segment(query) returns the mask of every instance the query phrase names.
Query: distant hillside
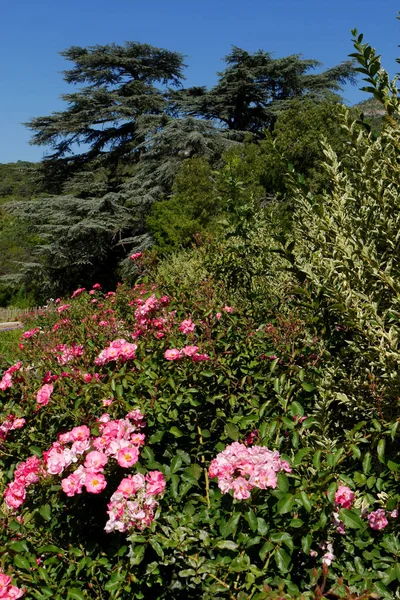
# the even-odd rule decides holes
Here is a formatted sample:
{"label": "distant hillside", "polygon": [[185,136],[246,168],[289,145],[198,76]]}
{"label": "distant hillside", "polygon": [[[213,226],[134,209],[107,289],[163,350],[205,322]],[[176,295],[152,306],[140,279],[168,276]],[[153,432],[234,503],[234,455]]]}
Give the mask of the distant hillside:
{"label": "distant hillside", "polygon": [[354,107],[364,114],[365,120],[369,123],[373,130],[379,132],[382,128],[384,120],[383,118],[386,113],[382,105],[379,101],[372,97],[365,100],[355,105]]}
{"label": "distant hillside", "polygon": [[0,204],[11,199],[27,199],[39,191],[38,186],[35,180],[35,175],[38,168],[38,164],[24,161],[19,161],[15,163],[8,163],[4,164],[0,163]]}

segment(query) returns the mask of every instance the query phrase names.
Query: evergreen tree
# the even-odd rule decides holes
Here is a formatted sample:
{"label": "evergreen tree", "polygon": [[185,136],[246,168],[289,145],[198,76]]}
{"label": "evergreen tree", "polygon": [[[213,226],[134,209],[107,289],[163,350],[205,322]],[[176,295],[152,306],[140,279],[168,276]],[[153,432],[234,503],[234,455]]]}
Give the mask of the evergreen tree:
{"label": "evergreen tree", "polygon": [[340,91],[343,83],[354,80],[354,68],[352,63],[348,61],[320,73],[309,73],[321,64],[316,60],[303,58],[298,54],[276,59],[269,53],[261,50],[252,54],[240,48],[234,46],[230,54],[224,58],[228,68],[219,73],[218,83],[210,89],[203,87],[194,87],[174,92],[176,107],[186,113],[219,122],[223,128],[260,135],[265,128],[271,129],[279,112],[286,108],[291,100],[307,96],[321,99]]}
{"label": "evergreen tree", "polygon": [[72,171],[82,168],[86,163],[101,159],[105,165],[114,169],[125,159],[130,163],[138,160],[145,149],[144,145],[150,133],[161,126],[168,108],[168,86],[179,86],[183,78],[183,55],[136,42],[128,42],[123,46],[114,44],[84,48],[73,46],[60,54],[75,64],[74,68],[64,71],[64,80],[73,85],[85,84],[76,92],[61,96],[68,104],[67,109],[47,116],[33,119],[26,125],[35,132],[31,143],[50,147],[51,152],[44,161],[49,178],[58,175],[61,182]]}

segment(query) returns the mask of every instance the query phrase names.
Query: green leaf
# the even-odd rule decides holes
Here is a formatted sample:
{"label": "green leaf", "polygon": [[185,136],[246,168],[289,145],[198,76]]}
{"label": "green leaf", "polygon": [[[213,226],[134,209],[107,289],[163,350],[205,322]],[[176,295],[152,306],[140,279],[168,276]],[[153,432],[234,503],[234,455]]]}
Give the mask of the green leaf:
{"label": "green leaf", "polygon": [[261,536],[265,536],[268,532],[269,528],[264,518],[258,517],[257,520],[258,527],[257,528],[257,533]]}
{"label": "green leaf", "polygon": [[11,543],[10,542],[9,547],[10,549],[15,552],[29,552],[28,546],[27,545],[25,541],[16,541]]}
{"label": "green leaf", "polygon": [[150,436],[147,443],[150,444],[154,444],[161,441],[165,433],[165,431],[161,430],[154,433],[154,434]]}
{"label": "green leaf", "polygon": [[313,464],[314,468],[318,471],[320,470],[320,466],[321,450],[317,450],[314,454],[313,459]]}
{"label": "green leaf", "polygon": [[381,463],[384,463],[385,461],[385,450],[386,440],[381,438],[377,446],[377,448],[378,458]]}
{"label": "green leaf", "polygon": [[299,416],[300,417],[304,416],[304,410],[302,406],[299,402],[295,401],[291,403],[290,410],[293,417]]}
{"label": "green leaf", "polygon": [[216,548],[221,549],[232,550],[236,550],[238,547],[238,545],[234,542],[230,540],[221,540],[216,544]]}
{"label": "green leaf", "polygon": [[287,493],[289,489],[289,482],[288,478],[285,473],[279,473],[277,477],[278,490],[284,493]]}
{"label": "green leaf", "polygon": [[370,471],[371,465],[371,454],[368,452],[367,452],[364,457],[362,464],[364,473],[366,474]]}
{"label": "green leaf", "polygon": [[82,591],[76,588],[68,588],[67,593],[67,600],[71,599],[72,600],[85,600],[85,596],[83,595]]}
{"label": "green leaf", "polygon": [[51,509],[49,504],[45,504],[44,506],[43,504],[39,510],[39,512],[40,514],[45,521],[50,521],[51,519]]}
{"label": "green leaf", "polygon": [[301,385],[303,389],[307,392],[312,392],[315,388],[315,386],[311,383],[305,382],[301,382]]}
{"label": "green leaf", "polygon": [[308,555],[312,544],[312,535],[310,534],[308,534],[302,538],[302,549],[304,553]]}
{"label": "green leaf", "polygon": [[397,472],[399,472],[400,470],[400,464],[395,462],[391,460],[388,460],[387,463],[388,468],[392,471]]}
{"label": "green leaf", "polygon": [[17,567],[25,570],[29,572],[30,572],[31,568],[31,565],[29,561],[24,557],[18,554],[14,557],[14,563]]}
{"label": "green leaf", "polygon": [[54,553],[59,554],[59,553],[63,554],[64,551],[60,548],[54,545],[45,545],[37,549],[38,554],[47,553]]}
{"label": "green leaf", "polygon": [[300,492],[299,496],[302,503],[307,512],[311,512],[311,507],[312,509],[311,503],[307,494],[303,491],[301,492]]}
{"label": "green leaf", "polygon": [[248,522],[253,533],[257,532],[258,526],[257,518],[253,510],[250,509],[246,514],[246,519]]}
{"label": "green leaf", "polygon": [[179,456],[175,456],[172,460],[170,466],[171,473],[176,473],[180,468],[182,464],[182,458]]}
{"label": "green leaf", "polygon": [[237,426],[231,423],[226,423],[224,428],[226,436],[235,441],[239,439],[240,432]]}
{"label": "green leaf", "polygon": [[334,500],[335,494],[337,490],[337,486],[338,487],[336,482],[332,482],[329,486],[327,492],[327,496],[330,502],[333,502]]}
{"label": "green leaf", "polygon": [[175,426],[172,426],[169,431],[174,437],[178,438],[183,436],[184,435],[180,429]]}
{"label": "green leaf", "polygon": [[214,376],[214,372],[207,370],[205,370],[201,372],[201,376],[202,375],[205,377],[209,378]]}
{"label": "green leaf", "polygon": [[292,537],[289,533],[285,532],[275,532],[277,533],[273,533],[270,537],[270,540],[275,543],[285,543],[286,546],[291,550],[293,550],[294,546]]}
{"label": "green leaf", "polygon": [[292,508],[295,500],[295,497],[291,494],[285,494],[279,501],[277,504],[277,514],[285,514],[291,511]]}
{"label": "green leaf", "polygon": [[293,463],[295,466],[299,465],[302,461],[304,457],[312,451],[312,449],[308,447],[307,447],[299,450],[296,454],[294,458]]}
{"label": "green leaf", "polygon": [[164,552],[160,544],[156,541],[154,537],[151,537],[149,541],[150,544],[157,554],[161,559],[164,559]]}
{"label": "green leaf", "polygon": [[274,557],[278,570],[282,573],[284,573],[288,571],[289,566],[291,559],[289,555],[281,548],[277,548],[275,552],[274,553]]}
{"label": "green leaf", "polygon": [[354,510],[346,509],[341,509],[339,512],[339,517],[343,522],[345,526],[354,529],[365,529],[366,525],[359,515]]}

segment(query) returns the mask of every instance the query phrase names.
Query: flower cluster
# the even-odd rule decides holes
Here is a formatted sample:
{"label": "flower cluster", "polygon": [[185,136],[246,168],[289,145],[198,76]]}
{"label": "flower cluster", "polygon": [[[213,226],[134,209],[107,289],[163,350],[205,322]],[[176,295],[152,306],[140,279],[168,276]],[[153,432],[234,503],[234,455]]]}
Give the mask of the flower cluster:
{"label": "flower cluster", "polygon": [[71,298],[72,299],[82,294],[86,289],[87,288],[82,287],[77,289],[72,293]]}
{"label": "flower cluster", "polygon": [[12,386],[13,383],[12,378],[13,373],[14,373],[20,370],[22,366],[22,362],[19,361],[14,365],[8,368],[4,373],[0,382],[0,390],[4,391]]}
{"label": "flower cluster", "polygon": [[31,338],[32,337],[41,330],[39,329],[41,328],[37,327],[30,330],[26,331],[22,334],[22,338],[27,339]]}
{"label": "flower cluster", "polygon": [[39,481],[39,475],[45,478],[56,475],[60,475],[73,464],[80,463],[75,470],[62,480],[61,485],[64,492],[69,496],[73,496],[82,492],[84,486],[89,493],[99,494],[107,485],[104,473],[104,468],[110,458],[114,458],[121,467],[128,468],[134,465],[139,457],[139,447],[144,444],[145,435],[140,433],[140,429],[145,426],[144,417],[138,409],[127,414],[125,419],[111,420],[108,414],[102,415],[98,422],[100,436],[92,436],[89,428],[85,425],[75,427],[70,431],[60,435],[58,441],[53,443],[51,447],[43,453],[43,461],[36,457],[31,457],[26,461],[18,466],[15,472],[14,479],[8,486],[5,493],[5,500],[8,508],[18,508],[24,501],[26,497],[26,486]]}
{"label": "flower cluster", "polygon": [[0,426],[0,440],[5,440],[9,431],[19,429],[23,427],[25,423],[25,418],[17,418],[10,414],[8,414],[4,422]]}
{"label": "flower cluster", "polygon": [[26,497],[26,488],[34,483],[38,482],[40,477],[43,473],[43,465],[41,460],[37,456],[32,456],[25,461],[19,464],[14,473],[14,479],[7,487],[4,496],[7,507],[15,509],[22,505]]}
{"label": "flower cluster", "polygon": [[193,333],[196,326],[194,322],[190,319],[188,319],[182,321],[179,327],[179,331],[185,334]]}
{"label": "flower cluster", "polygon": [[205,353],[198,353],[199,347],[195,346],[188,345],[179,350],[175,348],[166,350],[164,354],[164,359],[171,361],[179,360],[185,357],[189,357],[195,362],[206,361],[210,359],[209,355]]}
{"label": "flower cluster", "polygon": [[103,365],[109,362],[119,360],[123,362],[136,358],[135,352],[137,348],[137,345],[128,342],[122,338],[111,342],[109,346],[100,352],[99,356],[95,360],[95,365]]}
{"label": "flower cluster", "polygon": [[68,310],[70,308],[71,304],[65,304],[57,307],[57,312],[60,314],[66,310]]}
{"label": "flower cluster", "polygon": [[209,469],[209,477],[218,477],[218,485],[223,494],[232,490],[234,499],[243,500],[249,498],[251,490],[255,488],[264,489],[277,487],[277,473],[284,471],[290,473],[291,469],[287,461],[281,460],[279,453],[257,445],[250,447],[235,441],[212,460]]}
{"label": "flower cluster", "polygon": [[[148,330],[155,329],[157,338],[161,338],[165,336],[165,328],[169,317],[174,316],[174,312],[167,313],[164,311],[162,316],[155,317],[156,310],[164,309],[169,303],[171,299],[167,296],[163,296],[159,299],[153,294],[145,300],[138,298],[133,301],[129,304],[137,306],[135,313],[136,328],[133,334],[134,339],[141,336]],[[141,292],[145,293],[144,288]]]}
{"label": "flower cluster", "polygon": [[12,578],[4,573],[0,573],[0,600],[12,600],[17,599],[22,597],[24,593],[21,589],[16,586],[12,585]]}
{"label": "flower cluster", "polygon": [[139,473],[125,478],[121,481],[117,489],[111,497],[107,512],[109,516],[105,529],[107,533],[114,531],[125,532],[132,528],[142,530],[150,525],[154,518],[155,511],[158,506],[157,498],[163,494],[165,487],[165,476],[159,471],[153,471],[144,476]]}
{"label": "flower cluster", "polygon": [[69,346],[65,344],[59,344],[55,349],[57,353],[57,360],[58,364],[62,365],[66,364],[70,362],[75,358],[82,356],[84,349],[82,345],[73,344]]}

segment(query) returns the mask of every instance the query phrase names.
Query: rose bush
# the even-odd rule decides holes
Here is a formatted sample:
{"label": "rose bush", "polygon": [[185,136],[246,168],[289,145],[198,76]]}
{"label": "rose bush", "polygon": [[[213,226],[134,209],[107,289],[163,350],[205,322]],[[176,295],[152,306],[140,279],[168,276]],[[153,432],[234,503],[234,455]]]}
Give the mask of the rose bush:
{"label": "rose bush", "polygon": [[400,580],[398,528],[399,480],[398,421],[388,422],[376,411],[369,420],[351,421],[337,413],[340,431],[318,409],[318,387],[324,375],[324,362],[331,360],[331,343],[318,323],[307,322],[297,310],[276,316],[266,307],[263,321],[255,322],[244,307],[232,305],[221,289],[212,292],[205,282],[190,299],[175,300],[153,285],[144,282],[131,289],[121,285],[114,293],[79,289],[66,301],[58,301],[25,325],[16,362],[3,371],[0,385],[2,402],[1,431],[1,567],[5,577],[32,598],[225,598],[322,597],[394,597]]}

